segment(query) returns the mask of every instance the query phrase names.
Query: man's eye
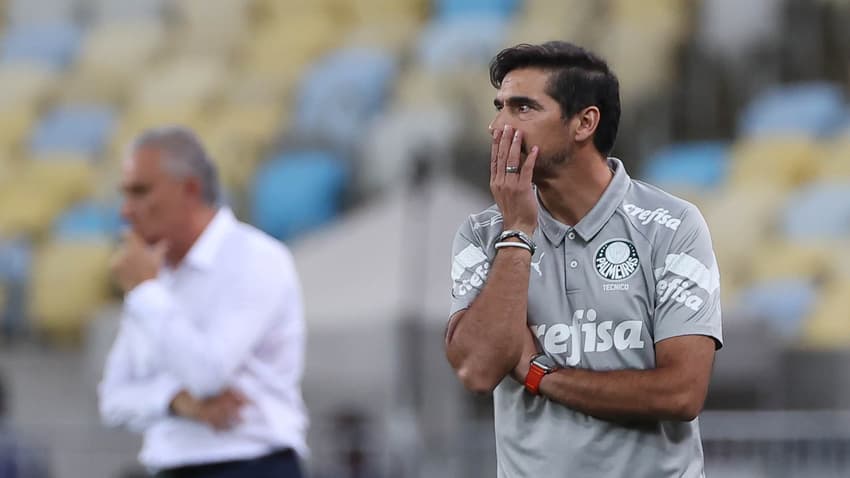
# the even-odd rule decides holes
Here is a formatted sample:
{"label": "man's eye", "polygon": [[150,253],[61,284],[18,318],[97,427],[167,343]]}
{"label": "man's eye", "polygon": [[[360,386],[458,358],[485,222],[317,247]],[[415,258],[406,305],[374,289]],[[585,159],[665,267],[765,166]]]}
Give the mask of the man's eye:
{"label": "man's eye", "polygon": [[521,113],[525,113],[531,111],[531,108],[527,105],[520,105],[517,110]]}

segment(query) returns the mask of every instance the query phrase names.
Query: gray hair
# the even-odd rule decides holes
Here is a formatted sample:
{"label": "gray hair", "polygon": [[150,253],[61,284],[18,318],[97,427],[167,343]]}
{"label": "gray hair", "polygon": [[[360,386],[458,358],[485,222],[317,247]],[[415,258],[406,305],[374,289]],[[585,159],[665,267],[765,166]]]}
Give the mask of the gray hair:
{"label": "gray hair", "polygon": [[201,186],[202,198],[207,205],[214,206],[218,204],[220,196],[217,168],[208,155],[198,137],[191,129],[180,126],[165,126],[146,130],[139,134],[132,143],[130,149],[131,153],[143,149],[154,149],[163,153],[163,168],[171,175],[178,178],[194,177],[200,180]]}

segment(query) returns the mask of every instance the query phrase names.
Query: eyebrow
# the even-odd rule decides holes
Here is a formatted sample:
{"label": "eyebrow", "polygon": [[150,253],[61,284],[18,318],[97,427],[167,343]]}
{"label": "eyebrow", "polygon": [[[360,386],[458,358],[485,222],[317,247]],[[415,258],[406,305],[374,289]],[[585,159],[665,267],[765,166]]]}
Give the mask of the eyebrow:
{"label": "eyebrow", "polygon": [[[512,106],[527,105],[535,109],[542,109],[542,105],[537,101],[529,97],[523,96],[513,96],[507,98],[504,103],[506,106]],[[503,102],[500,99],[496,98],[494,100],[494,104],[497,108],[502,106]]]}

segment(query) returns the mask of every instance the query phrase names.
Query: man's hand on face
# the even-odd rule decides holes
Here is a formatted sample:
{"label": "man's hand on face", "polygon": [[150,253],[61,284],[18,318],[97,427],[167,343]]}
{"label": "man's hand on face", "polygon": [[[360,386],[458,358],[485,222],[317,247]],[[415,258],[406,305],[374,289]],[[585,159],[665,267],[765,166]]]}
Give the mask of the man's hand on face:
{"label": "man's hand on face", "polygon": [[531,236],[537,226],[538,207],[532,184],[533,169],[540,149],[536,146],[532,147],[527,156],[525,162],[521,165],[520,156],[523,137],[522,132],[505,124],[504,128],[494,130],[491,148],[491,165],[490,188],[495,200],[503,215],[503,229],[508,230],[520,230]]}
{"label": "man's hand on face", "polygon": [[123,243],[113,258],[111,264],[111,269],[117,283],[126,294],[140,284],[148,280],[156,278],[159,270],[164,263],[168,245],[163,241],[151,247],[145,243],[143,239],[134,232],[129,231],[124,234]]}

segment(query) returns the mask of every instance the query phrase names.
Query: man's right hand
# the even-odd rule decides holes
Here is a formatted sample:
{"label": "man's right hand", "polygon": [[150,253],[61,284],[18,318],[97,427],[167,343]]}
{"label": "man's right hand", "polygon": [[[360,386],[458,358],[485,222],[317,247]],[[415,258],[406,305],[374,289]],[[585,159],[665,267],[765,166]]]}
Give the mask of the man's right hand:
{"label": "man's right hand", "polygon": [[184,390],[177,394],[171,403],[171,408],[177,415],[204,423],[219,431],[231,429],[240,422],[240,410],[248,401],[244,395],[235,389],[227,389],[218,395],[204,399],[196,399]]}
{"label": "man's right hand", "polygon": [[[537,146],[532,147],[522,165],[520,155],[523,138],[522,132],[507,125],[501,129],[494,130],[491,148],[491,165],[490,188],[496,202],[503,216],[503,229],[520,230],[531,236],[537,226],[538,207],[532,184],[533,171],[539,151]],[[508,167],[519,172],[507,173]]]}

